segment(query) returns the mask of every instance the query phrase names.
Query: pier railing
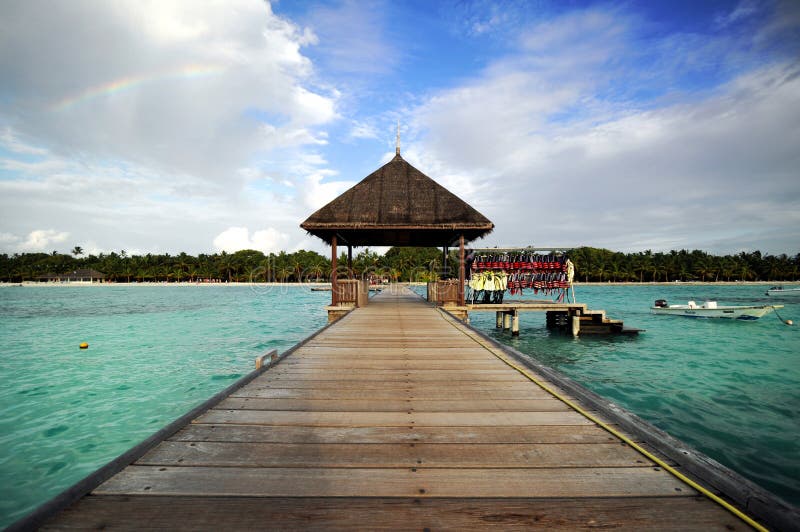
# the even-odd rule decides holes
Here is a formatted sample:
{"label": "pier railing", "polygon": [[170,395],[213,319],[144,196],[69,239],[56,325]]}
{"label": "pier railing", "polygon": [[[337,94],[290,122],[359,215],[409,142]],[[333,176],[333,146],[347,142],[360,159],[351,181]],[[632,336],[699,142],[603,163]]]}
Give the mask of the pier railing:
{"label": "pier railing", "polygon": [[351,305],[358,308],[366,306],[368,302],[369,290],[369,284],[367,280],[353,279],[342,279],[337,281],[336,285],[337,291],[337,300],[340,305],[346,306]]}
{"label": "pier railing", "polygon": [[460,288],[459,282],[455,279],[449,280],[440,280],[428,282],[427,287],[427,300],[438,305],[458,305]]}

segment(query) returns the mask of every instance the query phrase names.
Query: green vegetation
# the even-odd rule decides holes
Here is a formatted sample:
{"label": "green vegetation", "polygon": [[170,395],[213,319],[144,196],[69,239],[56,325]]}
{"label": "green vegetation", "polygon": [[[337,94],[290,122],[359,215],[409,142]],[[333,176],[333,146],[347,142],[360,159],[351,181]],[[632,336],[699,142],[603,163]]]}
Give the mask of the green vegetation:
{"label": "green vegetation", "polygon": [[[292,253],[265,254],[254,250],[243,250],[232,253],[189,255],[152,254],[128,256],[125,251],[79,257],[84,251],[77,245],[70,254],[47,253],[0,254],[0,282],[36,281],[39,276],[47,274],[64,274],[80,269],[93,269],[106,274],[108,282],[192,282],[199,281],[222,282],[289,282],[330,281],[331,260],[315,252],[302,250]],[[371,276],[397,281],[428,280],[440,269],[441,251],[434,248],[391,248],[384,257],[367,248],[353,255],[353,274],[358,277]],[[346,254],[342,254],[338,261],[339,277],[348,277]]]}
{"label": "green vegetation", "polygon": [[627,254],[589,247],[583,247],[569,251],[569,256],[576,266],[576,281],[593,282],[655,282],[688,281],[714,282],[725,281],[796,281],[800,276],[800,253],[791,258],[785,254],[777,255],[762,255],[760,251],[742,252],[736,255],[715,256],[699,250],[690,251],[671,251],[667,253],[647,251]]}
{"label": "green vegetation", "polygon": [[[108,280],[114,282],[191,282],[200,281],[229,282],[281,282],[326,281],[330,279],[331,260],[315,252],[302,250],[292,253],[265,254],[254,250],[244,250],[232,253],[189,255],[152,254],[128,256],[126,252],[83,256],[83,250],[77,245],[70,254],[47,253],[0,254],[0,282],[35,281],[38,276],[50,273],[62,274],[85,268],[94,269],[106,274]],[[762,255],[759,251],[722,256],[714,256],[698,250],[688,251],[622,253],[603,249],[583,247],[571,250],[568,254],[576,266],[576,280],[585,282],[718,281],[797,281],[800,277],[800,255]],[[353,255],[353,274],[358,277],[372,276],[397,281],[426,281],[437,277],[441,267],[441,250],[434,248],[399,248],[390,248],[383,257],[367,248]],[[348,277],[346,254],[341,254],[338,263],[339,277]],[[457,265],[455,252],[451,251],[450,260]]]}

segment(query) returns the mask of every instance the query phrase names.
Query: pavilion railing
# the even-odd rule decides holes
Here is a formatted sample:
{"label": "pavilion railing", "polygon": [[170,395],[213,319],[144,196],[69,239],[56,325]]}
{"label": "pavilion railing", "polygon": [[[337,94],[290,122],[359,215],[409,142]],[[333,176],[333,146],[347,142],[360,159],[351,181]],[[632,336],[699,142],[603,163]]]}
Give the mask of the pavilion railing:
{"label": "pavilion railing", "polygon": [[427,300],[441,306],[448,305],[459,305],[459,281],[456,279],[450,279],[448,280],[438,280],[427,283]]}
{"label": "pavilion railing", "polygon": [[341,305],[352,305],[356,307],[362,307],[367,306],[369,294],[369,284],[367,280],[351,279],[339,279],[337,282],[337,302]]}

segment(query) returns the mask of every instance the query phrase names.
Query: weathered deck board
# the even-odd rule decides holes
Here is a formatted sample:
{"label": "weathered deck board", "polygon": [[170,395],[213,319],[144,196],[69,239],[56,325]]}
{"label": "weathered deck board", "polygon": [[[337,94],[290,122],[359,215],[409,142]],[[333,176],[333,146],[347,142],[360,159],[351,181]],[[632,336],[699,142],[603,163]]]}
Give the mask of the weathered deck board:
{"label": "weathered deck board", "polygon": [[138,465],[246,467],[300,467],[451,468],[495,468],[512,467],[521,468],[584,467],[637,467],[654,464],[629,447],[621,452],[617,443],[593,444],[461,444],[423,444],[419,443],[401,444],[294,444],[167,441],[137,461]]}
{"label": "weathered deck board", "polygon": [[399,387],[391,389],[371,388],[373,389],[335,387],[318,389],[278,388],[253,387],[239,390],[230,396],[238,398],[285,399],[301,399],[309,401],[327,400],[325,401],[368,400],[374,403],[380,401],[411,398],[416,400],[473,401],[544,399],[552,398],[546,392],[528,388],[518,389],[511,388],[502,390],[481,388],[449,387]]}
{"label": "weathered deck board", "polygon": [[486,444],[551,443],[606,443],[617,440],[595,425],[547,426],[525,426],[453,427],[415,427],[414,431],[405,427],[382,427],[378,426],[360,427],[281,426],[271,425],[204,424],[191,424],[172,437],[173,441],[199,442],[208,441],[237,442],[302,443],[314,444],[319,443],[423,443],[440,444],[463,443]]}
{"label": "weathered deck board", "polygon": [[416,370],[426,369],[433,370],[452,370],[452,366],[457,363],[461,369],[482,371],[504,369],[506,368],[501,361],[477,361],[458,358],[435,360],[416,359],[412,360],[402,357],[391,359],[363,360],[354,361],[340,360],[333,360],[325,362],[294,360],[286,360],[285,367],[292,370],[317,371],[376,370],[406,370],[412,368]]}
{"label": "weathered deck board", "polygon": [[697,494],[694,490],[663,471],[651,467],[555,468],[500,469],[494,468],[471,469],[345,468],[291,468],[138,466],[133,464],[97,488],[95,494],[205,495],[210,496],[315,497],[572,497],[684,496]]}
{"label": "weathered deck board", "polygon": [[408,411],[423,412],[493,412],[502,411],[506,412],[517,411],[527,412],[550,411],[565,411],[569,408],[562,402],[552,398],[532,399],[485,399],[442,400],[414,399],[412,392],[405,392],[405,398],[383,399],[379,401],[372,399],[276,399],[232,397],[221,402],[217,409],[255,410],[312,411],[341,412],[404,412]]}
{"label": "weathered deck board", "polygon": [[43,529],[162,529],[187,531],[219,529],[216,525],[222,523],[225,531],[248,531],[268,528],[276,530],[339,531],[392,529],[397,530],[484,530],[490,527],[506,531],[526,531],[532,528],[559,531],[593,528],[647,531],[679,530],[690,531],[726,531],[747,529],[738,520],[719,507],[709,507],[706,500],[698,497],[552,499],[498,498],[429,498],[307,498],[126,496],[90,496],[60,516],[60,520]]}
{"label": "weathered deck board", "polygon": [[493,382],[471,381],[436,381],[423,383],[419,382],[391,381],[378,382],[357,380],[308,381],[272,380],[260,380],[240,389],[242,390],[263,389],[327,390],[332,389],[373,390],[387,390],[404,389],[469,391],[497,393],[503,393],[509,390],[521,390],[530,392],[531,396],[535,396],[539,390],[538,386],[532,387],[530,383],[525,381],[515,382],[505,382],[500,386]]}
{"label": "weathered deck board", "polygon": [[484,426],[551,425],[592,425],[585,417],[571,411],[541,412],[461,412],[449,413],[427,412],[345,412],[299,411],[229,410],[211,409],[197,420],[202,423],[223,423],[285,425],[303,425],[340,427],[355,426],[398,426],[412,428],[422,426],[457,426],[461,427]]}
{"label": "weathered deck board", "polygon": [[303,345],[289,357],[239,389],[50,521],[45,528],[145,528],[238,530],[260,528],[317,530],[358,529],[484,529],[492,525],[507,530],[537,527],[555,530],[598,527],[656,530],[675,528],[690,530],[746,529],[743,523],[557,399],[506,364],[460,328],[410,294],[383,293]]}

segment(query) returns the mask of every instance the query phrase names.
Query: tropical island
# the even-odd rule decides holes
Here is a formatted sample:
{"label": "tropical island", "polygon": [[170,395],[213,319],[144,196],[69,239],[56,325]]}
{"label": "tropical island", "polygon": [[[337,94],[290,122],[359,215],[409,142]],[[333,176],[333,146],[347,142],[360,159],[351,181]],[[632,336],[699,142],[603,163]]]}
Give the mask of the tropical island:
{"label": "tropical island", "polygon": [[[105,282],[169,283],[178,282],[277,282],[290,283],[330,280],[331,260],[316,252],[304,250],[266,254],[256,250],[190,255],[186,253],[130,255],[125,251],[87,255],[79,245],[69,254],[56,252],[43,253],[0,254],[0,283],[42,282],[49,274],[66,274],[83,268],[105,273]],[[699,250],[647,251],[628,253],[590,247],[578,247],[565,252],[576,266],[576,282],[766,282],[797,281],[800,277],[800,253],[773,255],[756,251],[720,256]],[[358,277],[375,276],[394,282],[403,281],[425,282],[440,277],[442,268],[442,250],[431,247],[391,247],[383,256],[366,247],[352,257],[352,274]],[[451,264],[458,264],[454,250],[448,259]],[[348,263],[343,253],[339,267]]]}

